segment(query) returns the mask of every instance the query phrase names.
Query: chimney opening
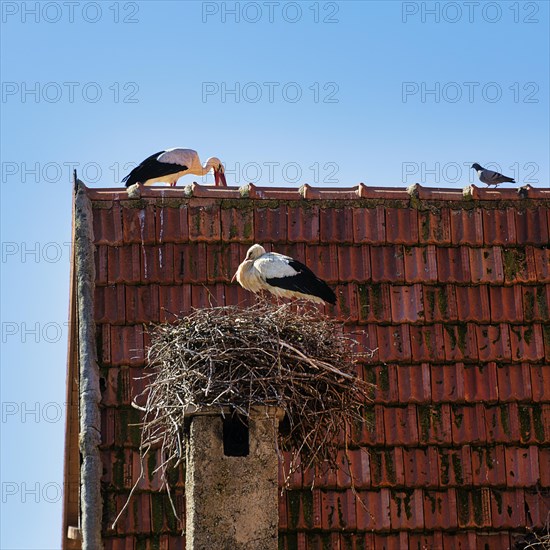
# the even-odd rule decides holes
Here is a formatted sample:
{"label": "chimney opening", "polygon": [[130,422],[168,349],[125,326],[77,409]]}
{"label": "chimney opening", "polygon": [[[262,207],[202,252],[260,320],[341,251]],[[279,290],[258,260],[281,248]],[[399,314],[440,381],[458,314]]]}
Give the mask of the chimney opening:
{"label": "chimney opening", "polygon": [[223,436],[224,456],[248,456],[249,452],[249,432],[248,419],[238,414],[234,414],[223,419]]}

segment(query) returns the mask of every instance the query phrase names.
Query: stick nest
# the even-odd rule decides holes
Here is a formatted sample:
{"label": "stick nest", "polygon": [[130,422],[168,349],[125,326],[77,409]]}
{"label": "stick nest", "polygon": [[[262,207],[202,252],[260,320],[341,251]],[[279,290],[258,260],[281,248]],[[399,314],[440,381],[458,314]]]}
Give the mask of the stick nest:
{"label": "stick nest", "polygon": [[248,418],[251,407],[260,405],[280,407],[285,413],[285,418],[279,431],[279,449],[291,451],[292,459],[288,475],[299,467],[306,469],[327,461],[334,468],[338,448],[345,445],[353,423],[363,422],[362,408],[369,399],[373,386],[357,376],[357,364],[363,354],[355,352],[357,342],[343,333],[342,324],[321,314],[318,310],[299,304],[276,305],[261,300],[257,305],[243,309],[231,306],[200,309],[172,324],[157,325],[151,332],[152,342],[148,352],[149,365],[155,368],[145,394],[147,398],[143,425],[141,452],[161,444],[164,470],[168,464],[176,465],[185,458],[185,437],[183,429],[186,411],[205,408],[218,409],[224,415],[233,412]]}

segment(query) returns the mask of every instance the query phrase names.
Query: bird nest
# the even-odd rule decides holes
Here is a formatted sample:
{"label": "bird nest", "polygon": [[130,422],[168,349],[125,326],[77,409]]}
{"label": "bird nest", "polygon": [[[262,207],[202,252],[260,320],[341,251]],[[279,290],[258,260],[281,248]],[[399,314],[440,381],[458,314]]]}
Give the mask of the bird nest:
{"label": "bird nest", "polygon": [[225,415],[235,413],[247,419],[253,407],[262,406],[278,407],[286,414],[278,435],[279,450],[290,450],[292,458],[288,475],[300,467],[306,469],[326,463],[335,468],[337,450],[346,446],[352,424],[364,421],[363,408],[370,399],[372,386],[357,375],[357,363],[370,352],[359,353],[356,349],[357,342],[344,333],[342,324],[301,303],[277,305],[260,300],[256,305],[244,309],[231,306],[198,309],[174,323],[157,325],[151,330],[151,345],[148,351],[149,365],[155,369],[144,395],[146,399],[141,448],[142,453],[152,447],[162,446],[163,470],[184,460],[186,440],[184,425],[188,411],[207,408]]}
{"label": "bird nest", "polygon": [[534,529],[528,528],[528,533],[515,541],[514,549],[519,550],[550,550],[550,512],[547,513],[545,524],[543,528],[536,528]]}

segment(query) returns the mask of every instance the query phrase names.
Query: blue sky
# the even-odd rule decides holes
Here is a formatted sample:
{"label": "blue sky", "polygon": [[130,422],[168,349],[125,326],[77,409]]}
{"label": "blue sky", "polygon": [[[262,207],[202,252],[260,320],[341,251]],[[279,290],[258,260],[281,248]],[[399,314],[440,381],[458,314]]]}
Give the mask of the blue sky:
{"label": "blue sky", "polygon": [[1,195],[2,262],[1,471],[2,481],[1,548],[50,550],[60,547],[65,380],[69,286],[69,249],[71,221],[71,171],[73,167],[91,187],[114,187],[135,163],[163,148],[182,146],[197,149],[203,160],[215,154],[225,162],[229,184],[352,186],[360,182],[375,186],[404,186],[417,182],[429,186],[461,188],[475,181],[468,167],[473,161],[499,168],[506,174],[536,186],[549,186],[549,2],[401,2],[397,1],[299,2],[83,2],[71,6],[61,2],[2,2]]}

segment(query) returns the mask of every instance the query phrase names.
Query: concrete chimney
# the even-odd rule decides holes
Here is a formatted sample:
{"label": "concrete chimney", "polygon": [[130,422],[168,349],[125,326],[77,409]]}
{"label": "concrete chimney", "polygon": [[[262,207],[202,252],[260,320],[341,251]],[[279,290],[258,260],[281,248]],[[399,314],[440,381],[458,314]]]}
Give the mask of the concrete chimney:
{"label": "concrete chimney", "polygon": [[186,473],[186,550],[278,550],[278,476],[277,431],[281,410],[274,407],[255,407],[250,414],[250,418],[243,420],[236,416],[223,418],[220,414],[199,410],[190,414],[190,423],[187,442]]}

